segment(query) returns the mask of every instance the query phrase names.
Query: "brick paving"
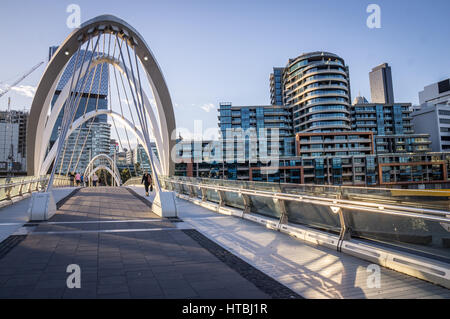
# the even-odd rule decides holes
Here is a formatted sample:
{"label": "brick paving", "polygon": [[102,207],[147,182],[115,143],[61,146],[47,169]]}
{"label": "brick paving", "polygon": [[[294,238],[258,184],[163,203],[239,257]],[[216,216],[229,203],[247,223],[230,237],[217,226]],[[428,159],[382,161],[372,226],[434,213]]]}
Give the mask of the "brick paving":
{"label": "brick paving", "polygon": [[[243,275],[216,257],[214,253],[204,247],[197,237],[178,228],[176,224],[152,214],[146,204],[124,188],[98,188],[82,189],[64,203],[50,221],[27,227],[31,232],[8,243],[8,251],[0,260],[0,298],[188,298],[280,298],[299,297],[284,286],[286,294],[280,295],[278,291],[281,286],[267,276],[262,278],[257,270],[248,265],[247,273],[255,272],[255,276]],[[81,269],[81,289],[68,289],[66,282],[69,275],[65,270],[69,264],[78,264]],[[221,247],[215,247],[216,253]],[[243,260],[241,266],[245,268]]]}

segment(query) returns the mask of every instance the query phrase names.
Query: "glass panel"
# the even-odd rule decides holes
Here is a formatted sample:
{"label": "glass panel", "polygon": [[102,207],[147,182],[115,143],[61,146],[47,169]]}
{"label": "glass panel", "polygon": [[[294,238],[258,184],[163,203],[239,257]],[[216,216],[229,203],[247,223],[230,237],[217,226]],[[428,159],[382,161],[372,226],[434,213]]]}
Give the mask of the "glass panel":
{"label": "glass panel", "polygon": [[344,209],[344,214],[347,214],[352,237],[358,237],[372,240],[404,248],[410,249],[416,252],[424,254],[429,254],[431,258],[446,258],[450,264],[450,224],[446,224],[417,218],[412,218],[382,214],[371,213],[360,211]]}
{"label": "glass panel", "polygon": [[288,216],[288,222],[296,224],[306,225],[311,227],[338,233],[340,232],[340,228],[339,215],[332,213],[331,209],[327,206],[316,205],[312,204],[292,201],[286,201],[286,208]]}
{"label": "glass panel", "polygon": [[265,216],[274,218],[279,219],[281,215],[281,213],[277,205],[274,201],[273,198],[265,197],[253,196],[249,196],[251,201],[251,212]]}

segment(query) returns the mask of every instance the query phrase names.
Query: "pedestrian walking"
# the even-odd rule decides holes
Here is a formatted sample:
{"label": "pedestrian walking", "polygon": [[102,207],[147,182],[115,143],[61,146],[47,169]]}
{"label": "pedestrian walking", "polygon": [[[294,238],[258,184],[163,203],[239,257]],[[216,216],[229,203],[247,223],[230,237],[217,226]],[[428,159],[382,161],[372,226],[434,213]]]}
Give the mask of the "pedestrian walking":
{"label": "pedestrian walking", "polygon": [[81,175],[78,173],[76,173],[75,178],[76,183],[77,187],[79,187],[81,182]]}
{"label": "pedestrian walking", "polygon": [[147,173],[149,172],[147,171],[146,170],[142,178],[141,184],[144,183],[145,190],[146,194],[146,196],[149,196],[149,186],[150,188],[150,192],[154,191],[153,190],[153,183],[152,179],[151,174]]}
{"label": "pedestrian walking", "polygon": [[71,172],[69,174],[70,184],[73,188],[74,185],[74,180],[75,176],[73,172]]}
{"label": "pedestrian walking", "polygon": [[99,179],[97,175],[96,174],[95,172],[92,178],[93,182],[93,186],[96,187],[97,185],[98,179]]}

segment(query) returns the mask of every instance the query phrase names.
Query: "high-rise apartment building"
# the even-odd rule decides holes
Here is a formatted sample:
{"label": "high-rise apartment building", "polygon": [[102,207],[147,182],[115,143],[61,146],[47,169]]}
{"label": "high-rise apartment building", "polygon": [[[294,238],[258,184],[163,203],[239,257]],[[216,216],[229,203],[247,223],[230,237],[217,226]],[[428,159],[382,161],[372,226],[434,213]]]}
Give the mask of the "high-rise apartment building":
{"label": "high-rise apartment building", "polygon": [[[240,162],[255,160],[255,158],[251,158],[250,143],[249,139],[242,141],[243,150],[239,150],[233,146],[234,143],[227,143],[227,139],[234,138],[236,130],[242,129],[243,137],[251,128],[259,138],[255,149],[257,154],[261,155],[260,148],[266,148],[268,155],[277,156],[291,156],[295,154],[294,138],[290,116],[290,112],[286,107],[277,105],[265,106],[233,106],[232,103],[220,103],[219,108],[219,127],[221,131],[224,144],[224,148],[223,152],[224,158],[229,158],[230,152],[233,152],[235,161]],[[261,134],[267,134],[267,144],[262,145],[262,141]],[[273,149],[271,142],[275,144],[277,154],[270,154]],[[234,136],[228,136],[228,132]]]}
{"label": "high-rise apartment building", "polygon": [[[282,91],[283,103],[290,111],[292,115],[294,133],[300,133],[337,132],[350,130],[350,111],[349,111],[351,100],[349,72],[344,60],[335,54],[327,52],[314,52],[303,54],[296,58],[290,59],[287,65],[283,70],[282,82]],[[275,75],[271,79],[271,88],[277,85]]]}
{"label": "high-rise apartment building", "polygon": [[275,67],[274,69],[273,67],[273,72],[270,76],[270,94],[271,104],[274,105],[283,105],[283,73],[285,69],[280,67]]}
{"label": "high-rise apartment building", "polygon": [[391,67],[387,64],[389,63],[385,63],[372,69],[372,70],[369,74],[370,81],[371,95],[371,103],[394,104],[394,96],[392,80],[392,76]]}
{"label": "high-rise apartment building", "polygon": [[[102,153],[109,154],[110,150],[110,124],[107,123],[107,115],[99,115],[92,120],[88,121],[75,130],[68,138],[65,149],[61,155],[60,162],[61,173],[75,170],[79,171],[86,167],[89,161],[89,152],[91,157],[95,156]],[[74,92],[78,93],[75,103],[77,103],[74,121],[84,114],[99,109],[108,109],[108,101],[109,69],[107,64],[99,64],[97,67],[92,69],[88,74],[81,78]],[[79,57],[77,60],[77,55],[71,58],[64,71],[56,88],[52,103],[52,107],[64,88],[71,80],[75,67],[76,60],[77,62],[76,68],[80,68],[83,60],[88,61],[94,53],[90,51],[80,50]],[[57,119],[50,141],[50,147],[55,142],[58,136],[63,116],[63,111],[61,111]],[[49,59],[56,52],[57,47],[51,47],[49,50]],[[77,158],[76,153],[81,160],[74,162],[74,158]]]}

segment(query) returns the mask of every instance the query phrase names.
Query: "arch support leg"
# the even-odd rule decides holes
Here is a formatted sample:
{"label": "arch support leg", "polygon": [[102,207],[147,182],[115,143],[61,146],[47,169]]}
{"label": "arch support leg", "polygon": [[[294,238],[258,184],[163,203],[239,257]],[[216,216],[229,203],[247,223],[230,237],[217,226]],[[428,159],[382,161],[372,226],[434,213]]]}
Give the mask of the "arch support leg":
{"label": "arch support leg", "polygon": [[29,211],[29,221],[46,221],[52,217],[56,212],[57,208],[52,192],[36,192],[32,194],[29,208],[28,213]]}
{"label": "arch support leg", "polygon": [[174,192],[170,191],[161,190],[157,191],[152,205],[152,212],[159,216],[164,218],[177,217],[177,211]]}

